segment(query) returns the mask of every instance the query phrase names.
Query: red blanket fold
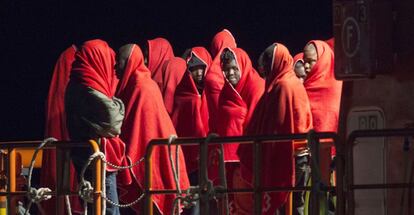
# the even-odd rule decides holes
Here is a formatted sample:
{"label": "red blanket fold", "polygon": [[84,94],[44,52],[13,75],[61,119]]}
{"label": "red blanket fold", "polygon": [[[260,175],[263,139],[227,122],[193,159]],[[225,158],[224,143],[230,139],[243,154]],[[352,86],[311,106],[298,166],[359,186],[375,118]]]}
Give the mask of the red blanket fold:
{"label": "red blanket fold", "polygon": [[162,38],[154,38],[156,39],[148,40],[148,68],[151,72],[151,77],[158,85],[160,89],[162,89],[163,83],[163,69],[164,63],[174,57],[173,49],[170,43],[166,39]]}
{"label": "red blanket fold", "polygon": [[181,81],[186,71],[186,62],[182,58],[176,57],[174,57],[164,63],[162,74],[163,80],[161,86],[161,92],[163,96],[164,103],[168,113],[171,115],[171,114],[173,110],[174,100],[174,96],[177,86]]}
{"label": "red blanket fold", "polygon": [[237,46],[235,39],[230,31],[226,29],[223,29],[223,30],[217,33],[213,38],[210,49],[212,56],[215,58],[219,53],[222,49],[227,47],[230,48],[236,48]]}
{"label": "red blanket fold", "polygon": [[[127,63],[123,77],[118,88],[117,95],[125,104],[126,109],[124,122],[122,128],[121,138],[126,142],[127,148],[127,157],[130,163],[134,163],[144,156],[146,148],[150,140],[158,138],[167,138],[176,132],[164,106],[162,97],[157,85],[151,78],[151,73],[144,64],[143,56],[139,47],[134,45]],[[152,189],[176,189],[171,166],[169,160],[168,150],[166,146],[154,147],[152,155]],[[132,168],[132,173],[134,179],[132,184],[120,186],[120,199],[126,202],[130,202],[138,197],[143,186],[144,180],[144,163]],[[170,214],[175,195],[153,195],[154,202],[161,214]],[[189,185],[183,154],[180,148],[180,153],[179,158],[175,158],[175,147],[172,145],[173,160],[179,159],[180,173],[180,185],[182,189],[187,189]],[[135,206],[134,210],[140,212],[139,206]]]}
{"label": "red blanket fold", "polygon": [[295,63],[293,63],[295,66],[296,62],[297,62],[301,60],[302,62],[303,60],[303,52],[301,52],[297,54],[293,57],[293,62]]}
{"label": "red blanket fold", "polygon": [[325,41],[331,48],[333,51],[334,53],[335,39],[334,37],[331,38]]}

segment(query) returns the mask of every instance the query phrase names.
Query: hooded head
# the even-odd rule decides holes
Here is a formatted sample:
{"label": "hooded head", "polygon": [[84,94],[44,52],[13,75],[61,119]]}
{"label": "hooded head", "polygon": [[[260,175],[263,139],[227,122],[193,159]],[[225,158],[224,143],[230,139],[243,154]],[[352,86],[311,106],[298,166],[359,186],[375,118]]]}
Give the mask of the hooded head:
{"label": "hooded head", "polygon": [[224,48],[236,48],[237,46],[236,41],[232,34],[229,30],[225,29],[221,31],[214,36],[212,41],[210,50],[213,58],[215,58],[218,53]]}

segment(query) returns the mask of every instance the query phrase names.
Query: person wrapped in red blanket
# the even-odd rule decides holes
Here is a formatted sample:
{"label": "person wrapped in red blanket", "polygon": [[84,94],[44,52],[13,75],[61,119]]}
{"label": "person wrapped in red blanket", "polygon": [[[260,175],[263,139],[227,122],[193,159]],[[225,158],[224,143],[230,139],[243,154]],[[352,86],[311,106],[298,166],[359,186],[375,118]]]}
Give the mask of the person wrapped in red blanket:
{"label": "person wrapped in red blanket", "polygon": [[294,70],[296,74],[296,76],[301,80],[302,84],[306,78],[307,75],[304,68],[303,53],[299,53],[295,55],[293,59],[294,61],[294,65],[293,63]]}
{"label": "person wrapped in red blanket", "polygon": [[220,56],[223,49],[227,47],[230,48],[236,48],[237,46],[235,39],[229,30],[225,29],[215,35],[212,41],[211,46],[211,52],[213,61],[206,75],[205,80],[205,90],[206,98],[210,115],[209,118],[209,128],[210,132],[215,133],[217,132],[216,126],[218,123],[217,119],[218,107],[218,102],[220,93],[224,85],[224,79],[220,63]]}
{"label": "person wrapped in red blanket", "polygon": [[[251,121],[246,131],[247,134],[254,135],[285,134],[302,133],[308,132],[312,127],[312,118],[308,98],[304,87],[293,71],[293,60],[287,48],[283,44],[275,43],[266,49],[263,54],[263,67],[266,80],[266,89],[264,95],[257,106]],[[295,174],[294,163],[294,158],[295,150],[292,140],[287,142],[265,143],[261,144],[262,150],[262,187],[269,187],[273,186],[280,187],[285,186],[289,187],[294,185],[294,178]],[[242,178],[250,185],[252,184],[253,170],[253,150],[252,145],[241,145],[238,151],[240,158]],[[262,210],[263,214],[274,214],[286,202],[289,192],[264,193]],[[237,205],[239,210],[239,214],[251,214],[253,209],[251,195],[239,196],[244,198],[237,199]]]}
{"label": "person wrapped in red blanket", "polygon": [[[179,137],[205,137],[208,133],[209,130],[208,125],[208,111],[204,88],[204,78],[212,61],[210,55],[206,49],[202,47],[193,47],[190,51],[186,59],[186,71],[177,87],[175,91],[173,111],[171,117]],[[185,156],[188,174],[194,172],[198,167],[198,146],[182,146]]]}
{"label": "person wrapped in red blanket", "polygon": [[[122,129],[121,137],[126,143],[126,152],[127,158],[130,164],[137,163],[145,154],[146,148],[151,139],[162,138],[167,138],[171,135],[175,135],[176,133],[170,118],[164,106],[162,97],[156,83],[151,78],[151,74],[145,65],[143,55],[141,50],[136,44],[128,44],[120,48],[117,57],[116,71],[121,80],[116,95],[124,101],[125,105],[125,117]],[[153,148],[152,157],[152,189],[176,189],[173,172],[169,160],[169,155],[167,145]],[[143,163],[131,169],[133,177],[132,183],[126,184],[122,184],[121,189],[120,197],[122,201],[129,202],[133,201],[140,195],[140,191],[143,187],[145,170]],[[178,148],[179,152],[179,158],[175,157],[175,146],[171,146],[174,164],[178,159],[179,165],[179,186],[183,189],[187,189],[189,185],[184,157],[181,148]],[[170,214],[175,195],[154,195],[153,198],[157,211],[162,214]],[[138,206],[134,206],[134,210],[138,213],[142,211]]]}
{"label": "person wrapped in red blanket", "polygon": [[[222,71],[222,75],[224,79],[224,85],[219,95],[217,118],[217,133],[221,136],[240,136],[244,135],[244,131],[250,123],[250,120],[257,103],[263,94],[264,90],[264,81],[255,70],[252,66],[250,59],[246,52],[239,48],[226,48],[222,50],[220,58],[220,64]],[[227,186],[233,188],[233,182],[238,175],[239,169],[239,157],[236,152],[239,146],[237,143],[223,145],[223,152],[226,169]],[[217,156],[211,152],[212,160],[211,169],[210,167],[209,176],[213,181],[217,179],[218,171],[218,167]],[[233,205],[231,195],[230,197],[230,206]]]}
{"label": "person wrapped in red blanket", "polygon": [[[121,100],[114,96],[118,80],[115,75],[114,65],[115,63],[115,58],[113,50],[104,41],[96,39],[85,42],[76,54],[65,96],[65,105],[67,116],[67,126],[71,140],[76,141],[86,141],[90,139],[94,139],[98,141],[105,156],[107,161],[118,166],[126,165],[125,152],[125,145],[119,137],[121,127],[124,116],[124,106]],[[116,184],[117,169],[107,165],[107,174],[105,183],[106,187],[106,196],[117,204],[118,198]],[[81,148],[75,147],[71,149],[71,157],[77,172],[80,173],[88,158],[92,153],[91,148]],[[106,213],[111,214],[119,214],[119,208],[109,203],[106,208]],[[89,168],[85,176],[85,180],[91,180],[92,176],[92,172]],[[126,174],[122,179],[130,181]]]}
{"label": "person wrapped in red blanket", "polygon": [[[64,104],[64,98],[66,87],[69,81],[69,77],[73,62],[75,59],[75,53],[77,49],[75,45],[72,45],[63,52],[58,59],[54,69],[47,100],[46,113],[45,137],[53,137],[61,141],[69,141],[69,135],[66,126],[66,116]],[[52,149],[43,150],[43,151],[40,181],[42,187],[47,187],[54,190],[56,186],[56,151]],[[56,205],[55,198],[50,199],[50,200],[42,202],[43,211],[47,214],[52,214],[56,213]],[[72,213],[82,213],[80,203],[78,197],[71,197],[70,202],[72,210]],[[76,191],[77,187],[77,183],[75,171],[72,163],[70,166],[70,182],[72,191]],[[66,210],[62,207],[58,213],[61,214],[65,214]],[[62,200],[62,206],[63,204],[63,198]]]}
{"label": "person wrapped in red blanket", "polygon": [[[316,132],[336,132],[338,128],[339,113],[342,88],[342,81],[335,80],[334,69],[334,54],[332,49],[326,42],[318,40],[312,40],[304,47],[304,54],[303,58],[305,63],[305,71],[307,74],[304,84],[306,90],[309,98],[313,119],[313,127]],[[334,148],[330,149],[327,147],[321,147],[320,155],[321,175],[324,183],[328,184],[330,173],[329,169],[331,158],[331,154],[335,154]]]}

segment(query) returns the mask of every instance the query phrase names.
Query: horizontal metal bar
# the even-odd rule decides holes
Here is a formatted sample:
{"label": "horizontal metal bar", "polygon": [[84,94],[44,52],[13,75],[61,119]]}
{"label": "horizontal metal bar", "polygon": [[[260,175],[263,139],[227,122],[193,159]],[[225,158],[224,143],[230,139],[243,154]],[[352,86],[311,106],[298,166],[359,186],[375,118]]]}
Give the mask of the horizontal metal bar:
{"label": "horizontal metal bar", "polygon": [[[283,141],[302,140],[306,139],[309,135],[306,133],[300,133],[302,134],[280,135],[271,135],[249,136],[243,136],[221,137],[212,138],[209,140],[209,144],[222,144],[241,143],[262,142],[273,141],[271,142],[278,141]],[[178,138],[171,144],[176,145],[197,145],[201,142],[205,142],[206,138]],[[336,134],[331,132],[322,132],[320,133],[315,133],[313,137],[320,139],[326,139],[331,138],[336,141]],[[166,145],[169,139],[153,139],[150,143],[150,145]]]}
{"label": "horizontal metal bar", "polygon": [[350,185],[350,189],[352,190],[356,190],[373,189],[389,189],[408,188],[414,188],[414,183],[392,183],[390,184],[366,184]]}
{"label": "horizontal metal bar", "polygon": [[[312,190],[312,186],[306,186],[304,187],[277,187],[263,188],[258,191],[263,192],[283,192],[288,191],[295,192],[308,191]],[[217,193],[254,193],[254,189],[252,188],[229,189],[221,189],[219,188],[214,191]],[[149,192],[153,195],[158,194],[175,194],[179,191],[172,189],[168,189],[164,190],[152,190]],[[321,191],[333,191],[337,188],[333,186],[327,186],[329,187],[321,188]],[[187,191],[181,191],[184,193]]]}
{"label": "horizontal metal bar", "polygon": [[[175,194],[179,191],[178,190],[170,189],[166,189],[164,190],[150,190],[149,193],[154,195],[155,194]],[[185,191],[181,191],[184,193],[185,193]]]}
{"label": "horizontal metal bar", "polygon": [[[41,142],[42,144],[42,141],[9,141],[7,142],[0,142],[0,149],[17,148],[34,148],[38,147]],[[84,147],[86,148],[91,146],[88,142],[80,142],[60,141],[56,141],[54,142],[50,142],[43,147],[45,149],[52,149],[58,147],[67,148],[80,147]]]}
{"label": "horizontal metal bar", "polygon": [[[287,191],[292,192],[311,191],[313,187],[309,186],[305,186],[307,187],[280,187],[262,188],[257,191],[270,193],[273,192],[283,192]],[[244,188],[240,189],[216,189],[215,193],[254,193],[254,189],[252,188]],[[324,191],[333,191],[337,188],[333,186],[329,186],[329,187],[322,188],[319,190]]]}
{"label": "horizontal metal bar", "polygon": [[0,196],[9,196],[7,195],[14,196],[26,196],[27,194],[27,192],[25,191],[16,191],[12,192],[0,192]]}
{"label": "horizontal metal bar", "polygon": [[[6,192],[2,191],[1,193],[0,191],[0,196],[5,196],[9,195],[18,196],[23,196],[27,195],[27,191],[22,191]],[[64,195],[74,196],[78,196],[79,195],[78,192],[71,192]],[[56,196],[56,192],[52,191],[53,192],[45,192],[45,195],[49,195]]]}
{"label": "horizontal metal bar", "polygon": [[[0,196],[9,196],[7,195],[14,196],[25,196],[29,193],[26,191],[15,191],[13,192],[0,192]],[[54,192],[45,192],[45,195],[49,195],[56,196],[56,193]]]}

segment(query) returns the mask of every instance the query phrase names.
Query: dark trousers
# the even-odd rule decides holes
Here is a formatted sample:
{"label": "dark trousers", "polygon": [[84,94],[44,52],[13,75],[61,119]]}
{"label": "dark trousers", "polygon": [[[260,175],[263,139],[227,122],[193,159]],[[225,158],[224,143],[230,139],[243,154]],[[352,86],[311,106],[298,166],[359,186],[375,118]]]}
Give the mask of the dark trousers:
{"label": "dark trousers", "polygon": [[[196,201],[194,206],[188,209],[185,209],[183,214],[188,215],[199,215],[200,213],[200,202],[198,201]],[[188,175],[191,187],[192,186],[197,186],[199,182],[198,179],[198,174],[199,174],[198,170],[192,172]]]}
{"label": "dark trousers", "polygon": [[[71,158],[75,168],[79,176],[90,155],[92,155],[92,150],[88,148],[75,148],[71,150]],[[119,202],[118,197],[117,189],[116,172],[106,172],[105,189],[106,187],[106,197],[113,201],[113,202],[117,203]],[[120,215],[119,207],[106,203],[106,215]],[[89,167],[85,173],[84,178],[89,181],[93,184],[93,174],[92,172],[93,166],[89,166]],[[93,205],[88,203],[88,214],[93,214]]]}
{"label": "dark trousers", "polygon": [[[300,156],[295,156],[295,170],[296,186],[306,186],[310,176],[310,174],[309,155],[304,155]],[[303,215],[304,213],[305,201],[305,191],[302,191],[298,192],[294,192],[293,195],[293,215]]]}

